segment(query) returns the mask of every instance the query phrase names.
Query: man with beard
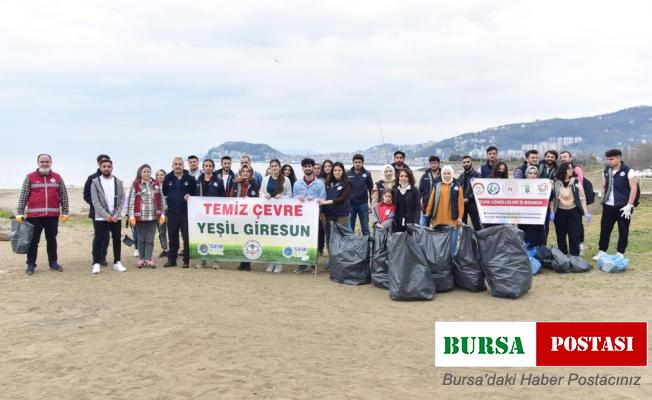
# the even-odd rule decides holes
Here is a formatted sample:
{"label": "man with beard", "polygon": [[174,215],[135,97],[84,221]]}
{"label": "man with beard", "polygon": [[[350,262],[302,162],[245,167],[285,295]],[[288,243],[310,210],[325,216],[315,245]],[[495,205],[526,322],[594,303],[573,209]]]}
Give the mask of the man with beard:
{"label": "man with beard", "polygon": [[406,156],[404,152],[400,150],[398,150],[394,152],[394,162],[391,164],[394,168],[395,172],[395,176],[398,177],[398,174],[400,170],[405,169],[411,169],[408,165],[404,163]]}
{"label": "man with beard", "polygon": [[[84,186],[83,192],[83,196],[84,200],[89,206],[89,211],[88,218],[94,221],[95,214],[91,196],[91,190],[92,180],[96,178],[101,175],[100,166],[103,160],[110,160],[109,156],[105,154],[99,154],[96,159],[98,167],[96,172],[88,176]],[[108,240],[105,240],[101,246],[102,253],[101,254],[101,259],[100,266],[107,266],[108,262],[106,261],[106,257],[108,249]],[[103,237],[106,239],[109,233],[108,230]]]}
{"label": "man with beard", "polygon": [[[64,269],[58,262],[56,237],[58,232],[58,224],[60,219],[64,224],[69,218],[69,204],[67,190],[64,182],[60,175],[51,170],[52,160],[50,154],[40,154],[37,158],[38,168],[26,176],[22,186],[15,220],[20,223],[27,221],[34,226],[33,237],[27,253],[27,263],[26,274],[32,275],[36,267],[37,252],[41,234],[44,230],[47,243],[47,252],[50,269],[61,273]],[[27,207],[27,214],[25,219],[25,211]]]}
{"label": "man with beard", "polygon": [[558,167],[556,162],[558,158],[558,154],[556,150],[552,149],[545,152],[544,159],[540,162],[539,171],[539,177],[554,180],[555,174]]}
{"label": "man with beard", "polygon": [[463,172],[458,178],[459,184],[463,187],[464,211],[462,220],[466,225],[469,216],[470,216],[473,227],[478,232],[482,227],[480,221],[479,213],[476,205],[472,188],[472,181],[476,178],[480,178],[480,173],[474,170],[471,157],[469,155],[465,155],[462,160]]}
{"label": "man with beard", "polygon": [[[326,195],[325,186],[323,182],[315,176],[314,171],[315,161],[311,158],[306,158],[301,161],[301,164],[304,175],[303,179],[297,180],[293,188],[293,197],[302,202],[307,201],[326,200]],[[299,265],[294,271],[294,273],[302,273],[308,270],[307,265]],[[311,267],[314,271],[316,267],[313,265]]]}
{"label": "man with beard", "polygon": [[487,158],[487,162],[481,166],[480,175],[481,173],[481,178],[489,178],[493,169],[493,168],[497,161],[497,156],[498,150],[496,146],[490,145],[492,146],[487,147],[486,152]]}
{"label": "man with beard", "polygon": [[231,170],[232,161],[232,157],[224,155],[221,159],[221,168],[214,172],[218,177],[222,179],[225,188],[231,188],[233,181],[235,178],[235,173]]}
{"label": "man with beard", "polygon": [[163,193],[166,198],[168,208],[167,215],[168,219],[167,224],[169,242],[168,261],[164,264],[163,268],[176,267],[179,248],[179,232],[183,239],[183,268],[189,268],[189,249],[187,199],[196,193],[196,181],[194,177],[190,175],[188,171],[184,169],[184,160],[180,157],[174,157],[172,166],[173,171],[167,174],[163,182]]}
{"label": "man with beard", "polygon": [[197,180],[201,174],[203,172],[202,171],[199,167],[199,160],[197,156],[193,155],[192,155],[187,158],[189,169],[189,174],[195,178]]}
{"label": "man with beard", "polygon": [[438,156],[432,155],[429,159],[430,168],[426,171],[425,171],[420,180],[419,189],[421,199],[422,213],[419,224],[425,227],[428,223],[428,216],[426,216],[425,212],[430,196],[431,190],[435,187],[438,182],[441,182],[440,159]]}
{"label": "man with beard", "polygon": [[535,149],[530,149],[525,154],[525,162],[519,167],[515,169],[513,176],[516,179],[525,179],[526,177],[525,172],[529,165],[538,168],[538,151]]}
{"label": "man with beard", "polygon": [[93,260],[92,273],[97,275],[100,271],[100,263],[102,260],[102,248],[104,241],[108,241],[107,232],[110,232],[112,242],[114,261],[113,269],[117,272],[125,272],[126,268],[121,264],[121,215],[125,200],[125,196],[122,181],[112,175],[113,165],[111,160],[104,159],[101,163],[100,167],[101,175],[92,180],[91,191],[91,196],[95,213],[93,224],[94,229],[93,252]]}

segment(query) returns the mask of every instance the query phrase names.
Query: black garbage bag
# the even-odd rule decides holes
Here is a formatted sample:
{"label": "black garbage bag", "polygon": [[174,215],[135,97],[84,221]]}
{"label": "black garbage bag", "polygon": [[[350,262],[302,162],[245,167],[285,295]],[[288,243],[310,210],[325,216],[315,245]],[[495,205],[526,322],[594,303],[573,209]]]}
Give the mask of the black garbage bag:
{"label": "black garbage bag", "polygon": [[389,289],[388,256],[388,249],[387,245],[389,233],[386,229],[380,228],[375,228],[374,233],[374,237],[372,249],[371,264],[371,281],[374,286],[385,289]]}
{"label": "black garbage bag", "polygon": [[570,261],[569,257],[556,247],[553,247],[550,249],[553,257],[553,261],[551,265],[554,270],[559,273],[566,273],[570,272]]}
{"label": "black garbage bag", "polygon": [[548,268],[552,268],[552,266],[555,261],[554,257],[550,248],[545,246],[539,246],[536,253],[534,257],[541,262],[541,266]]}
{"label": "black garbage bag", "polygon": [[434,297],[435,291],[435,287],[428,264],[414,237],[410,236],[407,232],[398,232],[390,235],[387,242],[388,252],[389,278],[389,292],[391,300],[430,300]]}
{"label": "black garbage bag", "polygon": [[486,228],[476,233],[483,270],[492,295],[496,297],[517,298],[524,294],[531,288],[532,278],[532,269],[523,239],[523,232],[512,225],[505,224]]}
{"label": "black garbage bag", "polygon": [[331,235],[329,243],[329,257],[330,279],[335,282],[352,285],[360,285],[370,283],[369,255],[369,237],[356,235],[347,227],[335,223],[331,223]]}
{"label": "black garbage bag", "polygon": [[30,223],[26,221],[22,223],[17,222],[15,219],[11,221],[11,231],[10,240],[13,252],[17,254],[27,254],[28,251],[31,244],[34,233],[34,226]]}
{"label": "black garbage bag", "polygon": [[452,262],[451,239],[452,227],[445,225],[439,225],[432,229],[423,227],[415,224],[408,224],[408,233],[415,238],[419,246],[422,250],[427,261],[436,288],[436,292],[445,292],[451,290],[454,286],[454,279],[452,271]]}
{"label": "black garbage bag", "polygon": [[574,256],[569,256],[570,268],[570,272],[576,273],[580,273],[587,272],[592,269],[592,265],[586,261],[580,256]]}
{"label": "black garbage bag", "polygon": [[485,277],[482,268],[475,231],[468,225],[462,224],[459,230],[459,234],[460,240],[458,249],[453,261],[453,268],[452,270],[455,284],[459,287],[468,290],[476,292],[486,290]]}

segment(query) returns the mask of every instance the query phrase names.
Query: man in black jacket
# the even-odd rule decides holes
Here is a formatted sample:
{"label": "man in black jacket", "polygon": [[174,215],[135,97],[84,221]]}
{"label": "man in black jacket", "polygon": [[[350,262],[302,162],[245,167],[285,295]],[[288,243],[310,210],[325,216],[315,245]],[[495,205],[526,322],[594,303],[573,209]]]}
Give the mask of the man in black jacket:
{"label": "man in black jacket", "polygon": [[166,175],[163,184],[163,193],[166,197],[167,205],[167,225],[169,240],[168,262],[163,267],[176,267],[179,247],[179,231],[183,239],[183,268],[189,268],[189,258],[188,217],[187,203],[188,197],[196,195],[196,180],[188,171],[184,169],[184,159],[181,157],[175,157],[172,164],[173,171]]}
{"label": "man in black jacket", "polygon": [[498,150],[496,146],[492,145],[487,147],[486,151],[487,159],[486,163],[481,166],[480,172],[481,178],[488,178],[491,174],[493,168],[498,158]]}
{"label": "man in black jacket", "polygon": [[[93,222],[95,217],[95,212],[94,207],[92,203],[91,192],[92,180],[96,178],[102,174],[99,167],[104,160],[111,160],[109,156],[105,154],[99,154],[96,159],[98,168],[96,172],[88,176],[84,186],[83,195],[84,200],[89,206],[89,212],[88,216]],[[101,262],[101,266],[107,266],[108,262],[106,261],[106,257],[108,249],[109,241],[109,232],[107,228],[102,241],[100,248]]]}
{"label": "man in black jacket", "polygon": [[368,236],[369,234],[369,201],[373,187],[373,180],[371,174],[363,167],[364,157],[360,154],[353,155],[353,167],[347,172],[347,178],[351,185],[351,193],[349,199],[351,206],[350,220],[351,230],[355,230],[356,216],[360,218],[362,234]]}
{"label": "man in black jacket", "polygon": [[475,202],[473,189],[472,188],[472,180],[476,178],[480,178],[480,173],[473,169],[472,159],[469,155],[465,155],[462,160],[463,172],[458,178],[458,181],[463,188],[464,206],[463,222],[467,224],[468,217],[470,216],[473,227],[476,231],[482,230],[482,228],[477,207]]}
{"label": "man in black jacket", "polygon": [[[436,186],[437,182],[441,182],[440,157],[433,155],[429,157],[429,169],[425,171],[420,180],[419,187],[419,193],[420,191],[422,213],[419,224],[422,226],[427,226],[429,218],[424,214],[430,197],[431,190]],[[398,176],[395,177],[398,181]]]}

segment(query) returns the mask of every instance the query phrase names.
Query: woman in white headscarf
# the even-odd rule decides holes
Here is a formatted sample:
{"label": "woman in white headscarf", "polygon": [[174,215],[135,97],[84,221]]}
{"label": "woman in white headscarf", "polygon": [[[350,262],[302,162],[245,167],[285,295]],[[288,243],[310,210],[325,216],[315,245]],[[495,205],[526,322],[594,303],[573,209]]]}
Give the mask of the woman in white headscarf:
{"label": "woman in white headscarf", "polygon": [[451,244],[453,252],[455,252],[455,242],[457,235],[457,228],[462,222],[462,217],[464,213],[464,200],[463,189],[454,177],[454,171],[452,166],[447,165],[442,168],[442,181],[437,183],[431,192],[426,211],[426,215],[430,221],[430,226],[447,225],[454,227]]}
{"label": "woman in white headscarf", "polygon": [[389,164],[383,166],[382,171],[382,178],[376,182],[372,191],[371,204],[372,208],[380,202],[382,202],[383,195],[385,191],[392,191],[396,184],[395,171],[393,166]]}

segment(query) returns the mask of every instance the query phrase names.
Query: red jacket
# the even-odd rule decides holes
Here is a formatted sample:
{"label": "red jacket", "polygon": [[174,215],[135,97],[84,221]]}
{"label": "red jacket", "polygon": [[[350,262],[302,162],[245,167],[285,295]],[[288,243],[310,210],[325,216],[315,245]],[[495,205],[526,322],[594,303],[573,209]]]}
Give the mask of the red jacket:
{"label": "red jacket", "polygon": [[388,218],[390,215],[394,214],[396,209],[395,205],[391,203],[387,204],[383,202],[382,202],[378,204],[378,212],[380,221],[378,222],[381,224],[385,222]]}
{"label": "red jacket", "polygon": [[58,217],[61,213],[61,202],[60,185],[62,181],[61,176],[52,171],[48,176],[40,174],[37,170],[27,175],[30,182],[30,190],[27,205],[28,209],[27,214],[27,218],[50,217]]}
{"label": "red jacket", "polygon": [[[141,221],[142,198],[141,193],[142,188],[141,187],[142,180],[137,178],[132,184],[135,193],[134,208],[134,213],[133,217],[138,221]],[[159,192],[160,188],[160,183],[154,179],[150,179],[149,183],[151,187],[151,191],[154,195],[155,211],[156,215],[160,216],[162,213],[161,201]]]}

